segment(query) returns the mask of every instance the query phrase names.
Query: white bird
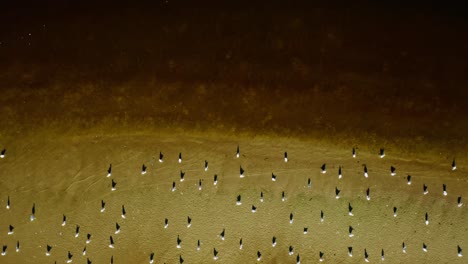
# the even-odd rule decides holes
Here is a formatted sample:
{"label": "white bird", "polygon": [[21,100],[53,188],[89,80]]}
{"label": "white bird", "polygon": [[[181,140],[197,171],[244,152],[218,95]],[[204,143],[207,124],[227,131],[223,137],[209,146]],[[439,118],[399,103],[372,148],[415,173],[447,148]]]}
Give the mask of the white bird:
{"label": "white bird", "polygon": [[273,235],[272,242],[272,247],[275,247],[277,243],[276,241],[276,237],[274,236]]}
{"label": "white bird", "polygon": [[293,222],[293,213],[290,213],[290,218],[289,216],[290,220],[291,221],[289,221],[291,225]]}
{"label": "white bird", "polygon": [[443,195],[446,196],[447,196],[446,186],[447,185],[443,184]]}
{"label": "white bird", "polygon": [[303,232],[305,234],[309,233],[308,232],[308,227],[304,227]]}
{"label": "white bird", "polygon": [[428,217],[428,213],[426,211],[425,218],[425,224],[428,225],[429,223]]}
{"label": "white bird", "polygon": [[34,221],[35,219],[35,203],[33,203],[32,212],[30,216],[30,221]]}
{"label": "white bird", "polygon": [[107,177],[110,177],[112,173],[112,164],[110,164],[108,169],[107,172]]}
{"label": "white bird", "polygon": [[177,248],[180,249],[181,248],[181,244],[182,240],[180,238],[178,234],[177,239]]}
{"label": "white bird", "polygon": [[348,247],[348,256],[351,257],[353,256],[353,248],[352,247]]}
{"label": "white bird", "polygon": [[455,171],[457,168],[456,164],[455,159],[453,159],[452,166],[452,171]]}
{"label": "white bird", "polygon": [[205,166],[204,167],[206,172],[208,169],[208,162],[209,161],[205,160]]}
{"label": "white bird", "polygon": [[351,226],[349,226],[349,237],[353,237],[354,236],[353,232],[354,228]]}
{"label": "white bird", "polygon": [[393,216],[396,217],[397,217],[397,207],[393,207]]}
{"label": "white bird", "polygon": [[122,212],[121,216],[124,220],[126,217],[126,211],[124,205],[122,205]]}
{"label": "white bird", "polygon": [[199,184],[198,188],[201,192],[202,188],[202,181],[203,180],[199,179]]}
{"label": "white bird", "polygon": [[160,150],[159,158],[159,162],[162,163],[163,162],[163,158],[164,156]]}
{"label": "white bird", "polygon": [[404,242],[402,244],[402,249],[403,253],[406,253],[406,246]]}
{"label": "white bird", "polygon": [[325,174],[326,172],[326,164],[325,163],[321,166],[321,170],[322,174]]}
{"label": "white bird", "polygon": [[294,254],[294,250],[293,246],[290,245],[289,248],[289,254],[290,256]]}
{"label": "white bird", "polygon": [[364,163],[363,167],[364,165],[364,177],[367,178],[368,178],[368,170],[366,165]]}
{"label": "white bird", "polygon": [[336,197],[335,195],[336,199],[339,199],[340,197],[339,193],[340,195],[340,190],[336,187],[335,186],[335,191]]}
{"label": "white bird", "polygon": [[311,180],[312,179],[308,178],[308,187],[310,190],[311,186]]}
{"label": "white bird", "polygon": [[101,213],[105,211],[105,204],[106,204],[102,199],[101,202],[101,211],[100,209]]}
{"label": "white bird", "polygon": [[428,188],[424,183],[423,185],[423,194],[426,195],[428,194]]}
{"label": "white bird", "polygon": [[384,261],[385,257],[384,250],[383,248],[381,251],[381,260]]}
{"label": "white bird", "polygon": [[225,239],[225,230],[223,227],[223,231],[220,233],[220,237],[223,242]]}
{"label": "white bird", "polygon": [[461,207],[463,205],[462,201],[462,197],[460,195],[457,199],[458,205],[458,207]]}
{"label": "white bird", "polygon": [[17,241],[16,248],[16,252],[19,252],[20,250],[20,245],[19,241]]}
{"label": "white bird", "polygon": [[6,149],[5,148],[1,151],[0,156],[0,158],[4,158],[6,154]]}
{"label": "white bird", "polygon": [[149,262],[150,264],[154,263],[154,253],[152,253],[154,252],[150,253],[150,258]]}
{"label": "white bird", "polygon": [[191,222],[192,220],[188,215],[187,220],[187,228],[190,228],[191,226]]}
{"label": "white bird", "polygon": [[119,234],[121,230],[120,227],[121,226],[117,223],[116,222],[116,227],[115,234]]}
{"label": "white bird", "polygon": [[176,184],[173,180],[171,191],[174,192],[175,192],[176,188]]}
{"label": "white bird", "polygon": [[300,258],[299,253],[296,258],[296,264],[300,264]]}
{"label": "white bird", "polygon": [[369,200],[370,200],[370,189],[369,187],[366,191],[366,199]]}
{"label": "white bird", "polygon": [[48,245],[46,247],[46,251],[45,255],[48,256],[52,255],[51,254],[51,252],[50,252],[52,248],[52,246]]}
{"label": "white bird", "polygon": [[116,189],[116,184],[117,184],[112,178],[111,185],[111,191],[115,191]]}
{"label": "white bird", "polygon": [[321,209],[321,222],[324,222],[324,213]]}
{"label": "white bird", "polygon": [[341,179],[342,177],[342,170],[341,166],[339,166],[338,173],[338,179]]}
{"label": "white bird", "polygon": [[201,247],[200,241],[201,240],[197,240],[197,251],[200,251],[200,245]]}
{"label": "white bird", "polygon": [[285,193],[286,192],[282,191],[282,201],[284,202],[286,199]]}
{"label": "white bird", "polygon": [[396,174],[396,168],[393,166],[390,167],[390,172],[391,176],[395,176]]}
{"label": "white bird", "polygon": [[288,162],[288,156],[287,152],[284,152],[284,162]]}
{"label": "white bird", "polygon": [[353,211],[352,213],[353,209],[353,208],[349,202],[348,208],[349,210],[349,216],[354,216]]}
{"label": "white bird", "polygon": [[407,175],[407,184],[410,185],[411,185],[411,175]]}
{"label": "white bird", "polygon": [[9,225],[9,228],[8,235],[12,235],[14,232],[14,227],[11,225]]}
{"label": "white bird", "polygon": [[264,196],[262,191],[260,194],[260,202],[263,202],[264,200]]}
{"label": "white bird", "polygon": [[241,205],[242,204],[241,201],[241,195],[238,195],[237,198],[236,205]]}
{"label": "white bird", "polygon": [[243,242],[242,237],[239,242],[239,249],[242,250],[243,246]]}
{"label": "white bird", "polygon": [[6,209],[10,209],[10,198],[8,195],[7,200],[7,202]]}
{"label": "white bird", "polygon": [[240,151],[239,146],[238,144],[236,154],[236,158],[239,158],[240,156]]}
{"label": "white bird", "polygon": [[73,253],[72,255],[70,251],[68,251],[68,256],[67,263],[71,263],[72,261]]}
{"label": "white bird", "polygon": [[218,259],[218,255],[217,257],[218,252],[215,247],[213,250],[213,259],[216,260]]}
{"label": "white bird", "polygon": [[87,236],[86,244],[89,244],[91,241],[91,234],[88,233]]}
{"label": "white bird", "polygon": [[164,228],[167,229],[168,225],[168,220],[166,217],[164,223]]}
{"label": "white bird", "polygon": [[272,181],[276,181],[276,174],[275,176],[272,172],[272,177],[271,175]]}
{"label": "white bird", "polygon": [[75,237],[76,239],[79,235],[80,226],[78,225],[76,225],[75,233]]}
{"label": "white bird", "polygon": [[380,150],[380,158],[384,158],[385,156],[385,151],[382,147]]}
{"label": "white bird", "polygon": [[422,248],[424,252],[427,252],[427,247],[425,243],[423,243],[423,248]]}
{"label": "white bird", "polygon": [[241,165],[240,167],[240,178],[244,178],[244,172],[245,172],[243,168],[242,167]]}
{"label": "white bird", "polygon": [[110,236],[109,239],[109,248],[114,248],[114,241],[112,236]]}
{"label": "white bird", "polygon": [[147,170],[146,172],[147,168],[144,163],[143,165],[142,165],[142,169],[141,173],[142,175],[146,174]]}
{"label": "white bird", "polygon": [[356,158],[356,150],[353,146],[352,153],[352,157],[355,158]]}
{"label": "white bird", "polygon": [[82,255],[85,256],[86,254],[86,246],[85,246],[82,252]]}
{"label": "white bird", "polygon": [[215,174],[214,177],[214,183],[212,184],[217,185],[218,181],[217,178],[217,174]]}
{"label": "white bird", "polygon": [[63,216],[62,226],[65,226],[66,224],[66,216],[64,213]]}
{"label": "white bird", "polygon": [[463,256],[462,253],[462,249],[458,244],[457,247],[458,257],[462,257]]}
{"label": "white bird", "polygon": [[319,257],[320,262],[323,262],[324,258],[322,257],[324,257],[324,253],[320,251],[319,254],[320,259]]}
{"label": "white bird", "polygon": [[369,262],[368,258],[369,256],[366,249],[364,249],[364,256],[365,262]]}
{"label": "white bird", "polygon": [[4,256],[7,254],[7,245],[3,245],[3,249],[1,255]]}
{"label": "white bird", "polygon": [[252,211],[251,209],[252,213],[254,213],[258,210],[257,209],[253,204],[252,207]]}
{"label": "white bird", "polygon": [[180,182],[183,182],[184,180],[185,174],[186,173],[181,170],[180,173]]}
{"label": "white bird", "polygon": [[178,163],[181,163],[182,161],[182,153],[179,153]]}
{"label": "white bird", "polygon": [[257,251],[257,261],[260,261],[261,259],[261,252],[259,251]]}

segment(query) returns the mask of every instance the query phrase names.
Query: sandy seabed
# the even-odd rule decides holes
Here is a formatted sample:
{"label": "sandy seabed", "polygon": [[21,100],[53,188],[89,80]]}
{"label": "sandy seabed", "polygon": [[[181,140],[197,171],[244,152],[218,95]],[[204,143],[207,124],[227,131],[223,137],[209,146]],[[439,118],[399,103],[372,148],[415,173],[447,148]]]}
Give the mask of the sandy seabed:
{"label": "sandy seabed", "polygon": [[[219,252],[217,263],[257,263],[257,251],[261,252],[262,263],[295,263],[298,254],[302,263],[317,263],[322,251],[324,263],[364,263],[364,249],[369,253],[369,262],[381,262],[381,249],[385,250],[385,263],[464,263],[466,257],[457,257],[457,245],[466,249],[468,232],[466,204],[458,208],[457,197],[467,198],[466,160],[457,160],[457,170],[451,171],[451,160],[437,157],[418,158],[401,156],[398,150],[386,149],[386,155],[382,160],[378,154],[379,150],[357,145],[357,158],[351,156],[352,146],[289,138],[253,137],[238,137],[195,134],[111,134],[107,135],[75,135],[49,136],[42,134],[20,138],[9,143],[5,158],[0,160],[0,243],[8,246],[6,256],[0,256],[0,263],[66,263],[68,250],[73,254],[73,263],[86,263],[86,257],[94,263],[109,263],[112,255],[115,263],[147,263],[153,251],[155,263],[178,263],[181,255],[185,263],[213,263],[213,248]],[[36,220],[31,222],[30,217],[33,202],[36,206]],[[175,246],[178,234],[182,240],[180,250]],[[141,164],[147,165],[147,174],[141,175]],[[363,176],[364,163],[368,167],[369,178]],[[109,248],[109,236],[113,236],[115,248]],[[116,222],[122,227],[119,234],[114,234]],[[46,245],[52,246],[51,255],[46,257]],[[390,166],[396,167],[396,176],[390,176]],[[239,178],[240,165],[245,171],[245,178]],[[235,205],[238,194],[242,196],[242,205]],[[348,257],[348,247],[353,247],[354,257]],[[294,255],[288,255],[288,246],[294,246]],[[108,164],[112,164],[112,175],[107,177]],[[126,219],[121,218],[122,204],[126,210]],[[14,233],[7,236],[9,225],[14,226]],[[348,215],[348,203],[353,207],[353,216]],[[80,225],[80,235],[75,238],[75,227]],[[115,191],[111,191],[111,179],[117,183]],[[354,228],[353,237],[348,236],[349,225]],[[447,184],[447,196],[443,195],[442,184]],[[407,175],[412,175],[412,185],[407,185]],[[423,195],[423,184],[428,187],[429,194]],[[403,241],[408,249],[406,254],[401,251]],[[342,178],[338,179],[338,166],[342,167]],[[106,203],[105,211],[101,212],[101,199]],[[185,172],[185,180],[180,182],[180,171]],[[236,158],[236,149],[239,144],[241,157]],[[340,198],[336,200],[335,187],[340,190]],[[325,162],[327,172],[323,174],[320,168]],[[218,175],[218,185],[213,184],[214,174]],[[424,224],[426,211],[429,217],[429,225]],[[63,213],[67,218],[66,226],[62,226]],[[370,189],[370,200],[366,199],[366,188]],[[20,244],[20,252],[14,252],[18,240]],[[277,238],[276,246],[272,247],[272,236]],[[91,242],[86,244],[86,236],[91,233]],[[284,151],[288,152],[288,162],[284,162]],[[172,182],[176,182],[176,190],[171,192]],[[159,162],[159,152],[164,155],[163,162]],[[205,160],[209,163],[208,170],[203,169]],[[187,216],[193,220],[187,229]],[[225,241],[219,237],[225,228]],[[178,153],[182,153],[182,162],[178,163]],[[397,207],[397,217],[393,216],[393,207]],[[168,218],[168,227],[164,228],[164,218]],[[242,237],[243,249],[239,250],[239,241]],[[277,177],[277,181],[270,180],[273,172]],[[423,243],[427,244],[427,252],[422,251]],[[294,216],[293,224],[289,222],[291,212]],[[319,218],[322,210],[324,214],[324,222]],[[261,191],[264,195],[264,202],[260,202]],[[197,239],[202,244],[197,252]],[[10,209],[5,208],[10,197]],[[311,178],[311,189],[306,185]],[[87,254],[81,255],[86,245]],[[284,190],[286,199],[280,199]],[[252,205],[258,210],[252,214]],[[198,189],[201,178],[202,190]]]}

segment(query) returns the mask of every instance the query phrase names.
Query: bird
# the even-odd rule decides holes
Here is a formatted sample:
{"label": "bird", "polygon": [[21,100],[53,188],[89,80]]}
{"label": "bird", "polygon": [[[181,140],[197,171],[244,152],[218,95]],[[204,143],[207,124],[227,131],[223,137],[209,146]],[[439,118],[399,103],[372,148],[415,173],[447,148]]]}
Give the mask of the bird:
{"label": "bird", "polygon": [[217,185],[218,181],[217,177],[218,178],[217,174],[216,173],[214,176],[214,185]]}
{"label": "bird", "polygon": [[348,208],[349,210],[349,216],[353,216],[354,215],[352,211],[353,211],[353,208],[349,202]]}
{"label": "bird", "polygon": [[239,158],[240,156],[240,150],[239,145],[237,145],[236,158]]}
{"label": "bird", "polygon": [[348,247],[348,256],[351,257],[353,256],[353,248],[352,247]]}
{"label": "bird", "polygon": [[303,232],[305,234],[309,233],[308,232],[308,227],[304,227]]}
{"label": "bird", "polygon": [[428,194],[428,188],[424,183],[423,185],[423,193],[424,195]]}
{"label": "bird", "polygon": [[9,228],[8,235],[12,235],[14,232],[14,227],[11,225],[9,225]]}
{"label": "bird", "polygon": [[16,248],[16,252],[19,252],[20,250],[20,245],[19,241],[17,241]]}
{"label": "bird", "polygon": [[422,248],[424,252],[427,252],[427,247],[425,243],[423,243],[423,248]]}
{"label": "bird", "polygon": [[147,170],[146,172],[147,168],[144,163],[142,166],[141,174],[143,175],[146,174]]}
{"label": "bird", "polygon": [[366,199],[369,200],[370,200],[370,189],[369,187],[366,191]]}
{"label": "bird", "polygon": [[179,248],[181,248],[181,244],[182,240],[180,238],[178,234],[177,239],[177,248],[181,249]]}
{"label": "bird", "polygon": [[253,204],[252,207],[252,211],[251,209],[252,213],[255,213],[257,210],[257,206],[256,208]]}
{"label": "bird", "polygon": [[182,161],[182,153],[179,153],[178,163],[181,163]]}
{"label": "bird", "polygon": [[52,246],[48,245],[46,247],[46,251],[45,255],[48,256],[52,255],[51,254],[51,252],[50,252],[52,248]]}
{"label": "bird", "polygon": [[103,199],[102,201],[101,199],[101,213],[105,211],[105,204],[106,204]]}
{"label": "bird", "polygon": [[406,246],[404,242],[402,244],[402,249],[403,253],[406,253]]}
{"label": "bird", "polygon": [[319,258],[320,262],[323,262],[324,258],[323,260],[324,254],[324,253],[320,251],[319,254]]}
{"label": "bird", "polygon": [[163,158],[164,156],[162,152],[160,150],[159,157],[159,162],[162,163],[163,162]]}
{"label": "bird", "polygon": [[187,228],[190,228],[191,226],[191,222],[193,220],[189,217],[191,216],[187,216]]}
{"label": "bird", "polygon": [[452,171],[455,171],[457,168],[456,164],[455,159],[453,159],[452,164]]}
{"label": "bird", "polygon": [[286,200],[285,193],[286,192],[282,191],[282,201],[284,202]]}
{"label": "bird", "polygon": [[82,252],[82,255],[85,256],[86,254],[86,246],[85,246]]}
{"label": "bird", "polygon": [[460,195],[457,199],[458,205],[458,207],[461,207],[463,205],[462,201],[462,197]]}
{"label": "bird", "polygon": [[289,221],[291,225],[293,222],[293,213],[290,213],[290,218],[289,216],[290,220],[291,221]]}
{"label": "bird", "polygon": [[218,254],[218,252],[215,247],[213,250],[213,259],[216,260],[218,259],[218,255],[217,257]]}
{"label": "bird", "polygon": [[221,233],[220,232],[220,237],[223,242],[225,239],[225,231],[224,227]]}
{"label": "bird", "polygon": [[326,172],[326,164],[325,163],[321,166],[321,170],[322,174],[325,174]]}
{"label": "bird", "polygon": [[75,233],[75,237],[76,239],[79,235],[80,226],[78,225],[76,225]]}
{"label": "bird", "polygon": [[292,245],[290,245],[289,248],[289,255],[293,255],[294,253],[294,249]]}
{"label": "bird", "polygon": [[6,154],[6,149],[5,148],[1,151],[0,156],[0,158],[4,158]]}
{"label": "bird", "polygon": [[353,237],[354,236],[353,232],[354,228],[351,226],[349,226],[349,237]]}
{"label": "bird", "polygon": [[149,262],[150,264],[154,263],[154,253],[152,253],[154,252],[150,253],[150,258]]}
{"label": "bird", "polygon": [[352,153],[352,157],[355,158],[356,158],[356,150],[353,146]]}
{"label": "bird", "polygon": [[384,158],[385,156],[385,150],[382,148],[380,148],[380,153],[379,151],[380,155],[380,158]]}
{"label": "bird", "polygon": [[179,256],[179,263],[181,264],[185,261],[184,260],[180,254]]}
{"label": "bird", "polygon": [[311,180],[312,179],[308,178],[308,187],[310,190],[311,186]]}
{"label": "bird", "polygon": [[242,250],[243,246],[243,242],[242,237],[239,242],[239,249]]}
{"label": "bird", "polygon": [[287,152],[284,152],[284,162],[288,162],[288,156]]}
{"label": "bird", "polygon": [[397,217],[397,207],[393,207],[393,216],[396,217]]}
{"label": "bird", "polygon": [[271,180],[272,178],[272,181],[276,181],[276,174],[275,176],[272,172]]}
{"label": "bird", "polygon": [[69,251],[68,252],[68,258],[67,263],[71,263],[72,261],[73,254]]}
{"label": "bird", "polygon": [[112,164],[110,164],[108,169],[107,172],[107,177],[110,177],[112,174]]}
{"label": "bird", "polygon": [[34,221],[35,219],[35,203],[33,203],[32,212],[30,216],[30,221]]}
{"label": "bird", "polygon": [[407,175],[407,184],[410,185],[411,185],[411,175]]}
{"label": "bird", "polygon": [[296,258],[296,264],[300,264],[300,258],[299,253]]}
{"label": "bird", "polygon": [[324,222],[324,213],[321,209],[321,222]]}
{"label": "bird", "polygon": [[117,222],[116,225],[116,229],[115,234],[119,234],[120,232],[120,226]]}
{"label": "bird", "polygon": [[111,184],[112,188],[111,186],[111,191],[115,191],[116,189],[116,184],[117,184],[112,178]]}
{"label": "bird", "polygon": [[447,193],[446,186],[447,185],[443,184],[443,195],[446,196],[447,196]]}
{"label": "bird", "polygon": [[368,178],[368,170],[366,165],[364,163],[363,167],[364,165],[364,177],[367,178]]}
{"label": "bird", "polygon": [[109,248],[114,248],[114,241],[112,236],[109,236]]}
{"label": "bird", "polygon": [[342,170],[341,166],[339,166],[338,173],[338,179],[341,179],[342,177]]}
{"label": "bird", "polygon": [[339,193],[340,195],[340,191],[336,186],[335,188],[335,194],[336,194],[335,198],[338,199],[340,198]]}
{"label": "bird", "polygon": [[383,248],[381,251],[381,260],[384,261],[385,257],[384,250]]}
{"label": "bird", "polygon": [[264,200],[264,196],[262,191],[261,190],[260,197],[260,202],[263,202]]}
{"label": "bird", "polygon": [[197,251],[200,251],[200,247],[201,243],[200,245],[200,240],[197,240]]}
{"label": "bird", "polygon": [[368,258],[369,256],[365,247],[364,252],[364,256],[365,262],[369,262]]}
{"label": "bird", "polygon": [[205,166],[204,167],[206,172],[208,169],[208,162],[209,161],[205,160]]}
{"label": "bird", "polygon": [[176,189],[176,184],[173,180],[171,191],[174,192]]}
{"label": "bird", "polygon": [[88,233],[87,236],[86,244],[89,244],[91,241],[91,234]]}
{"label": "bird", "polygon": [[202,188],[202,181],[203,180],[199,179],[199,184],[198,188],[201,192]]}
{"label": "bird", "polygon": [[10,209],[10,198],[8,195],[7,200],[7,202],[6,209]]}
{"label": "bird", "polygon": [[463,256],[462,253],[462,249],[458,244],[457,247],[458,257],[462,257]]}
{"label": "bird", "polygon": [[260,261],[261,259],[261,252],[259,251],[257,251],[257,261]]}
{"label": "bird", "polygon": [[238,194],[237,199],[236,205],[241,205],[242,204],[241,201],[241,195],[239,195]]}
{"label": "bird", "polygon": [[393,166],[390,167],[390,172],[391,176],[395,176],[396,174],[396,168]]}
{"label": "bird", "polygon": [[3,255],[1,256],[5,256],[7,253],[7,245],[3,245],[3,249],[1,254]]}
{"label": "bird", "polygon": [[113,264],[114,260],[113,262],[113,255],[111,255],[110,264]]}
{"label": "bird", "polygon": [[274,235],[272,238],[272,247],[275,247],[277,243],[276,242],[276,238]]}
{"label": "bird", "polygon": [[66,224],[66,215],[64,214],[63,213],[62,226],[65,226]]}
{"label": "bird", "polygon": [[164,223],[164,228],[166,229],[168,226],[168,220],[169,219],[165,218]]}
{"label": "bird", "polygon": [[92,262],[88,257],[87,260],[87,264],[92,264]]}
{"label": "bird", "polygon": [[425,224],[428,225],[429,223],[428,217],[428,213],[426,211],[425,218]]}
{"label": "bird", "polygon": [[180,173],[180,182],[183,182],[184,180],[185,174],[186,173],[181,170]]}
{"label": "bird", "polygon": [[122,205],[122,212],[121,216],[124,220],[126,217],[126,211],[124,205]]}
{"label": "bird", "polygon": [[244,168],[243,170],[242,166],[240,166],[240,178],[244,178]]}

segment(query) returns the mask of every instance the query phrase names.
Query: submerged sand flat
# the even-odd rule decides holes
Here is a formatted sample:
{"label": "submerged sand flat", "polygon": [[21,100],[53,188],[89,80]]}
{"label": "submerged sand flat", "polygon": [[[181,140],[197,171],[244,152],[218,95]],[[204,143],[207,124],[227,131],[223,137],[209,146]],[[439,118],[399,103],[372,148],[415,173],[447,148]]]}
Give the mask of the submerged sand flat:
{"label": "submerged sand flat", "polygon": [[[179,263],[179,255],[188,263],[213,263],[213,248],[218,251],[218,263],[256,263],[258,250],[262,253],[261,263],[296,263],[296,255],[300,255],[301,263],[318,263],[320,251],[324,253],[324,263],[362,263],[365,248],[371,262],[380,262],[381,249],[385,250],[385,263],[465,263],[467,256],[457,257],[457,245],[466,250],[468,233],[466,204],[457,207],[457,197],[467,198],[467,159],[457,159],[457,170],[451,171],[451,161],[444,156],[404,157],[398,150],[386,149],[386,156],[381,160],[378,149],[369,148],[365,143],[357,146],[357,158],[351,156],[352,145],[348,147],[310,140],[276,137],[235,137],[210,134],[112,134],[107,135],[36,135],[9,141],[5,158],[0,160],[0,243],[8,246],[6,256],[0,256],[0,263],[66,263],[68,250],[73,254],[73,263],[86,263],[86,257],[94,263],[109,263],[112,255],[115,263],[148,263],[150,253],[154,252],[155,263]],[[31,208],[36,203],[36,221],[30,222]],[[363,164],[368,166],[369,178],[363,177]],[[108,165],[112,163],[112,176],[106,178]],[[354,237],[348,237],[348,226],[354,227]],[[354,216],[348,216],[348,203],[352,204]],[[141,175],[141,164],[147,165],[147,174]],[[242,195],[242,205],[236,205],[236,195]],[[126,220],[121,217],[121,205],[126,208]],[[121,227],[121,233],[114,234],[116,221]],[[180,249],[175,247],[178,234],[182,240]],[[50,257],[45,255],[47,244],[52,246]],[[75,239],[75,226],[80,225],[80,235]],[[390,165],[396,168],[396,176],[390,176]],[[245,178],[239,178],[240,165],[245,171]],[[9,225],[14,225],[14,234],[7,235]],[[338,166],[342,167],[343,179],[338,179]],[[366,200],[366,188],[370,188],[371,201]],[[67,216],[67,225],[61,226],[63,213]],[[108,248],[111,234],[116,248]],[[442,184],[446,184],[448,195],[442,195]],[[106,201],[106,210],[101,213],[101,200]],[[335,199],[335,187],[341,190],[339,199]],[[294,255],[288,255],[288,246],[294,246]],[[111,179],[117,183],[115,191],[111,191]],[[427,185],[429,193],[423,196],[423,184]],[[87,233],[92,235],[90,244],[85,243]],[[161,164],[158,159],[160,150],[165,157]],[[407,184],[407,174],[412,175],[412,185]],[[272,247],[272,236],[277,238],[277,247]],[[350,245],[355,253],[351,259],[348,255]],[[8,195],[11,201],[10,209],[5,208]],[[236,158],[236,146],[240,145],[240,157]],[[180,171],[185,172],[185,180],[180,182]],[[213,177],[218,174],[218,184],[213,186]],[[407,246],[407,254],[402,253],[402,242]],[[325,162],[327,171],[324,175],[320,168]],[[20,252],[15,252],[16,242],[20,241]],[[429,217],[429,226],[424,223],[426,211]],[[208,171],[203,170],[205,159],[209,164]],[[393,217],[393,207],[397,207],[398,217]],[[272,172],[278,177],[276,183],[271,180]],[[82,256],[82,250],[86,245],[88,255]],[[286,201],[281,200],[281,191],[285,191]],[[289,158],[287,164],[283,158],[286,150]],[[202,179],[202,190],[198,189],[198,179]],[[264,192],[264,203],[260,202],[260,192]],[[293,224],[289,223],[290,212],[294,215]],[[181,151],[183,162],[178,164],[178,156]],[[311,178],[311,189],[307,187],[307,178]],[[172,182],[176,182],[176,190],[171,192]],[[320,220],[320,211],[324,211],[324,222]],[[164,218],[168,218],[168,228],[164,228]],[[197,252],[197,240],[201,241],[201,249]],[[252,204],[258,208],[256,213],[251,212]],[[187,216],[193,220],[187,229]],[[225,241],[219,237],[225,228]],[[239,250],[239,241],[242,237],[243,249]],[[423,242],[427,245],[427,253],[422,250]],[[308,234],[303,233],[303,227],[308,227]]]}

